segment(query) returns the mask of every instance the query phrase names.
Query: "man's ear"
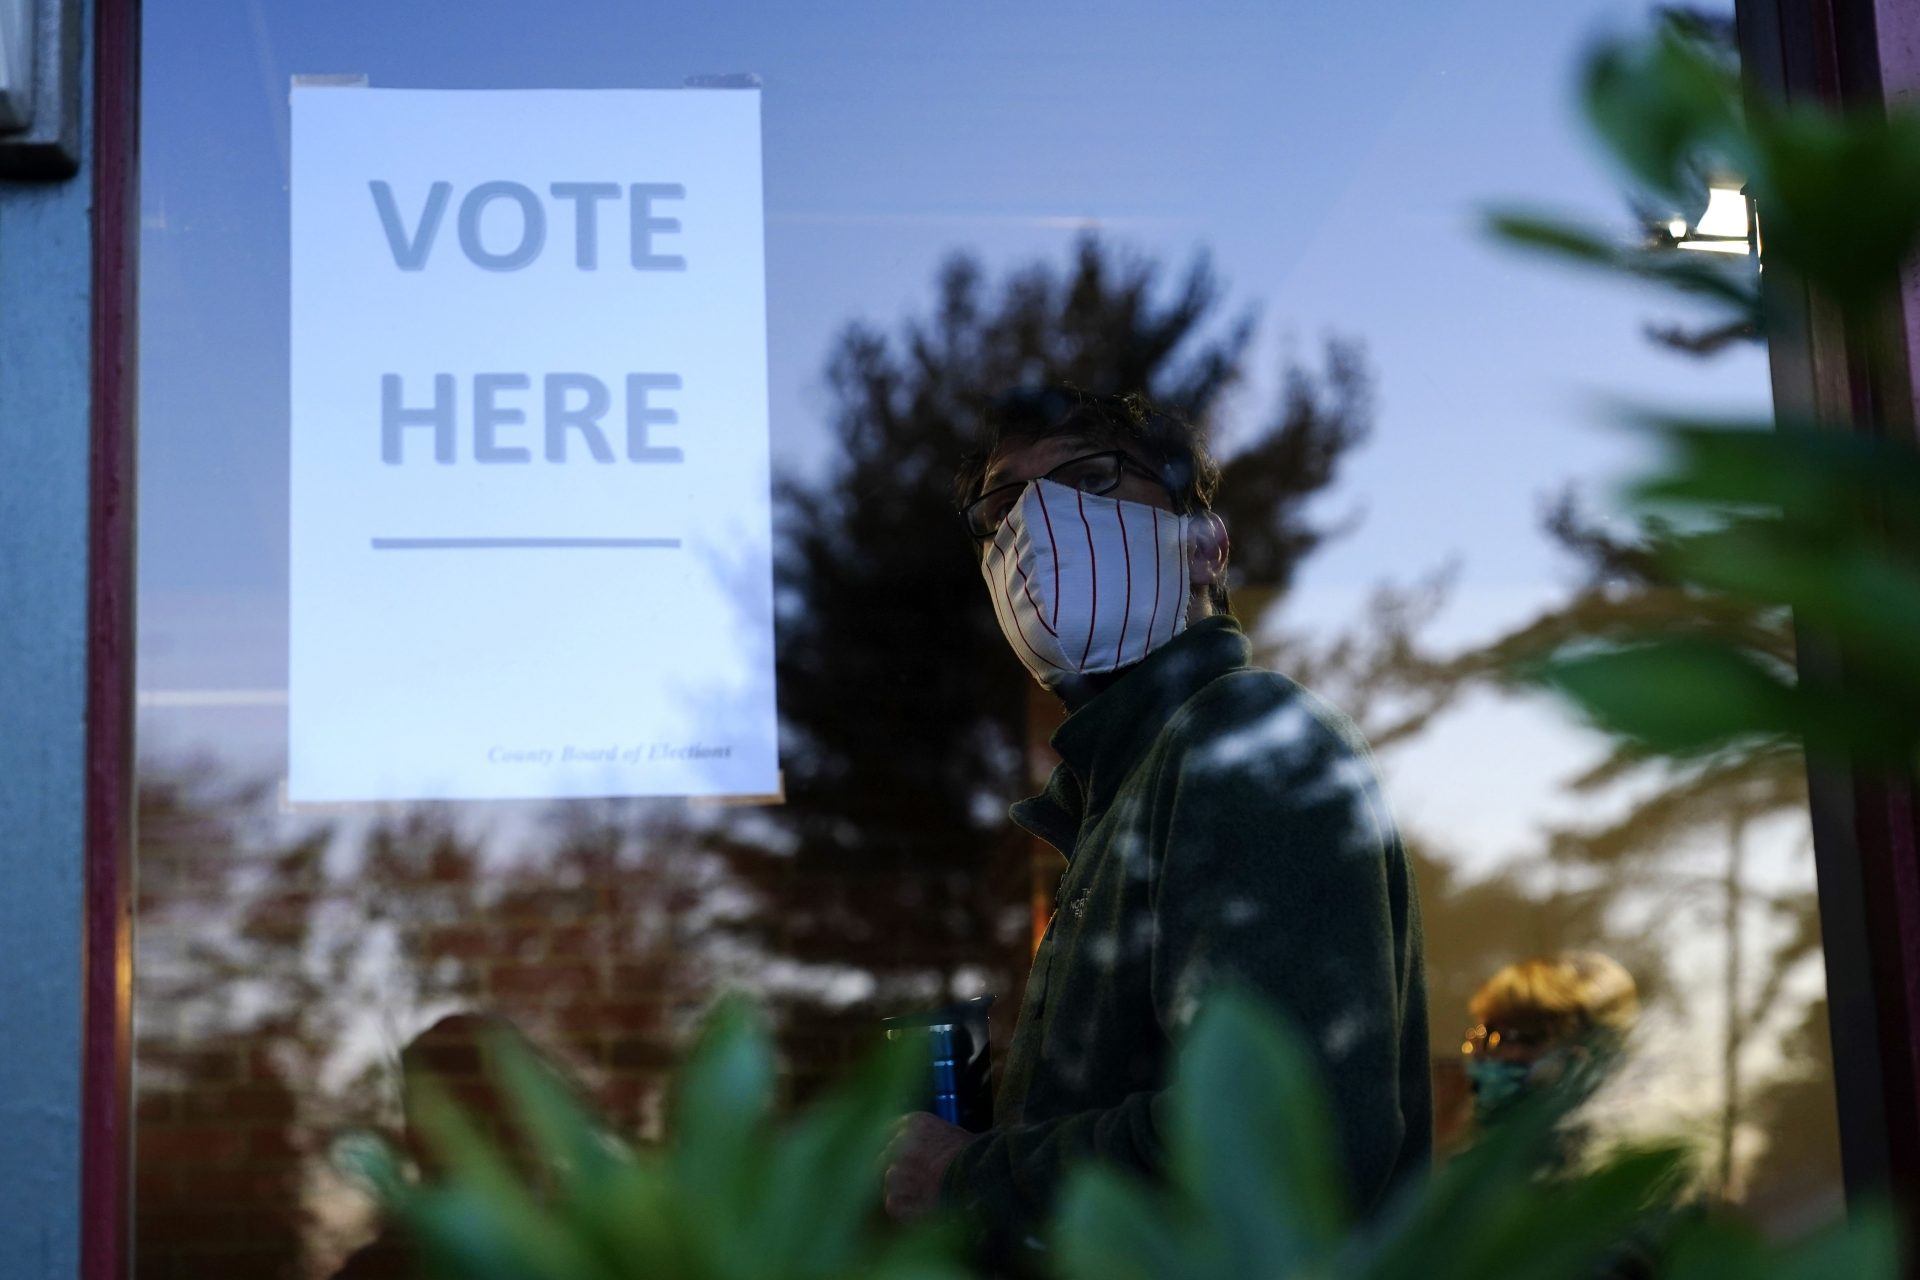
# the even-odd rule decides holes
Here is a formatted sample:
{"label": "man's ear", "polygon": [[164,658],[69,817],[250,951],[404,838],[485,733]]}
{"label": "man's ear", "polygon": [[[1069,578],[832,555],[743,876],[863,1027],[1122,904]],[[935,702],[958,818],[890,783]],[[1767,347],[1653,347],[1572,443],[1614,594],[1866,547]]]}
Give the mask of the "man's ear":
{"label": "man's ear", "polygon": [[1201,508],[1193,515],[1188,534],[1188,549],[1191,585],[1197,590],[1212,585],[1225,579],[1230,547],[1229,537],[1224,521],[1210,509]]}

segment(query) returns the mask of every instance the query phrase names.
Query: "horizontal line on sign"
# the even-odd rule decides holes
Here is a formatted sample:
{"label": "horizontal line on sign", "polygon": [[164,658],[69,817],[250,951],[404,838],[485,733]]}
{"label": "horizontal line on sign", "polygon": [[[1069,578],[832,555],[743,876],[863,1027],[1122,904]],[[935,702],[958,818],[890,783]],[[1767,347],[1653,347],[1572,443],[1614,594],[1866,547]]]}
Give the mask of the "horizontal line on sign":
{"label": "horizontal line on sign", "polygon": [[1000,213],[957,211],[899,212],[863,211],[769,210],[764,215],[769,225],[925,228],[943,228],[957,226],[990,226],[1052,230],[1147,229],[1178,227],[1190,223],[1190,219],[1166,217],[1125,215],[1109,216],[1067,213]]}
{"label": "horizontal line on sign", "polygon": [[228,707],[270,706],[286,705],[288,699],[286,689],[259,688],[255,689],[160,689],[140,690],[137,695],[137,706],[149,708]]}
{"label": "horizontal line on sign", "polygon": [[605,537],[376,537],[371,539],[372,549],[379,550],[540,549],[678,549],[682,544],[679,538],[663,537],[614,538]]}

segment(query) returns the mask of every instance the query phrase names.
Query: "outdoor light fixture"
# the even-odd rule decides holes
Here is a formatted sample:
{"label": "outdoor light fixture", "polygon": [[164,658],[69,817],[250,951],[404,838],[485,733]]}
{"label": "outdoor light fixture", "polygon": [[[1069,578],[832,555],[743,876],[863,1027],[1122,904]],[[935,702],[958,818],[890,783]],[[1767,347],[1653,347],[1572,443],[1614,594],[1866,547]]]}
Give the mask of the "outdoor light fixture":
{"label": "outdoor light fixture", "polygon": [[1687,250],[1747,255],[1754,250],[1754,220],[1749,200],[1739,178],[1726,177],[1711,179],[1708,189],[1708,204],[1696,222],[1690,224],[1685,218],[1676,216],[1665,222],[1656,238],[1665,245]]}

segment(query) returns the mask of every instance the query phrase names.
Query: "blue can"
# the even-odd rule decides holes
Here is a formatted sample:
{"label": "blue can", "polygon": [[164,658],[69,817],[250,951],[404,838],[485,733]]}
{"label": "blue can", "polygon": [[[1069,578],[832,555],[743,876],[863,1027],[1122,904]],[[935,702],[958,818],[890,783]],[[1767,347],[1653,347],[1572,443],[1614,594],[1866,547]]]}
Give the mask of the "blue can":
{"label": "blue can", "polygon": [[993,999],[992,995],[935,1009],[883,1020],[887,1038],[894,1040],[923,1036],[926,1049],[927,1073],[918,1107],[962,1128],[979,1133],[992,1126],[991,1056],[989,1042],[989,1013]]}

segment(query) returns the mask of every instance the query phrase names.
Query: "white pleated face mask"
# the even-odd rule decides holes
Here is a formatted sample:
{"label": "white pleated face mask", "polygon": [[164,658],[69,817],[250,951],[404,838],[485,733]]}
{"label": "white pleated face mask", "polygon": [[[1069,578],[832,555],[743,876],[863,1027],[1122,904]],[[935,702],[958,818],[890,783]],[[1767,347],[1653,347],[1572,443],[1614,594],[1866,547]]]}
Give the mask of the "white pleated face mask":
{"label": "white pleated face mask", "polygon": [[1012,648],[1041,684],[1051,687],[1067,676],[1108,672],[1137,662],[1185,630],[1190,580],[1186,540],[1191,518],[1146,504],[1093,495],[1042,478],[1030,484],[1004,519],[983,556],[982,569],[1000,625]]}

